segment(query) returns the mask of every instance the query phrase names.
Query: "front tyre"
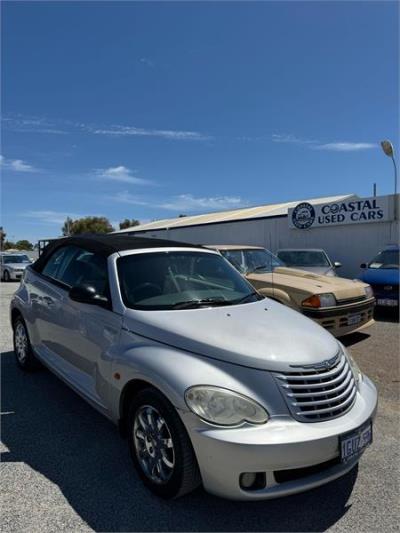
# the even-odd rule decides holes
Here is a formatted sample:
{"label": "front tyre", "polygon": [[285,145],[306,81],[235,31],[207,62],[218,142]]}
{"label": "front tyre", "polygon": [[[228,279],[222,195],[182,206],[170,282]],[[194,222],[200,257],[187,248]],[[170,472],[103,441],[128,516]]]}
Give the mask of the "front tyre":
{"label": "front tyre", "polygon": [[25,323],[22,317],[18,317],[13,324],[13,339],[14,351],[17,363],[19,367],[26,371],[32,371],[38,367],[38,362],[33,353]]}
{"label": "front tyre", "polygon": [[10,280],[10,274],[8,270],[5,270],[3,276],[3,281],[5,282],[9,282]]}
{"label": "front tyre", "polygon": [[130,407],[128,421],[128,437],[130,450],[134,465],[144,484],[155,494],[164,498],[176,498],[195,489],[201,482],[198,466],[191,443],[185,428],[172,404],[156,389],[150,388],[140,391],[134,398]]}

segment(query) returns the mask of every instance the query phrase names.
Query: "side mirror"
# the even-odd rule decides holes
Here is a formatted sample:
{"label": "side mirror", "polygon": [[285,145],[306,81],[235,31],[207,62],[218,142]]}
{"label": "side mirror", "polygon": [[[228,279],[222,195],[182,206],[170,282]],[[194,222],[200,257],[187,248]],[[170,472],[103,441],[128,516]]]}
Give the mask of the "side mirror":
{"label": "side mirror", "polygon": [[365,263],[361,263],[360,266],[361,269],[366,269],[367,268],[367,264]]}
{"label": "side mirror", "polygon": [[69,296],[72,300],[77,302],[100,306],[107,308],[109,307],[109,299],[99,294],[93,286],[82,284],[84,285],[80,285],[72,287],[69,292]]}
{"label": "side mirror", "polygon": [[337,268],[338,268],[342,267],[342,263],[337,261],[334,262],[334,267]]}

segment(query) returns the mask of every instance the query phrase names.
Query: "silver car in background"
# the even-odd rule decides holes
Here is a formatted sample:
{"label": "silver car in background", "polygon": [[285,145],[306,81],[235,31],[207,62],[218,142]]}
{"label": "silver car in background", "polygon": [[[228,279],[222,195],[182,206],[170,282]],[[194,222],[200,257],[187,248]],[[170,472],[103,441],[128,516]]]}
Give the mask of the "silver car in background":
{"label": "silver car in background", "polygon": [[2,252],[0,255],[0,267],[1,279],[6,282],[11,281],[18,281],[22,278],[24,271],[27,266],[31,264],[31,260],[26,254],[22,253],[12,253]]}
{"label": "silver car in background", "polygon": [[342,265],[339,261],[332,262],[327,253],[322,249],[304,249],[287,248],[283,249],[279,249],[276,254],[280,260],[284,262],[289,267],[312,272],[316,274],[330,276],[337,276],[336,269],[340,268]]}
{"label": "silver car in background", "polygon": [[35,264],[26,269],[22,282],[10,303],[16,361],[23,370],[33,370],[41,361],[98,410],[119,426],[122,435],[126,436],[136,471],[147,487],[160,497],[171,498],[185,494],[201,484],[211,493],[232,499],[257,500],[292,494],[321,485],[346,473],[357,464],[362,453],[372,440],[372,426],[377,404],[377,393],[374,385],[360,370],[343,345],[317,324],[295,311],[262,296],[216,251],[169,241],[121,236],[66,237],[49,245]]}

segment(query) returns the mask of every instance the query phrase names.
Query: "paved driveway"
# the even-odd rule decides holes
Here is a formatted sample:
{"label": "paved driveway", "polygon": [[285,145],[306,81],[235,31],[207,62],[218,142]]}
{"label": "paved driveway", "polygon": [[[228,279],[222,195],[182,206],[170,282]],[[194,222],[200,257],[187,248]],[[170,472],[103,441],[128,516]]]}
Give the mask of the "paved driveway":
{"label": "paved driveway", "polygon": [[95,411],[47,370],[26,374],[17,369],[13,359],[10,329],[7,322],[8,303],[15,284],[3,284],[1,293],[2,401],[2,462],[1,466],[2,532],[92,531],[325,531],[399,531],[399,400],[398,323],[389,316],[383,316],[368,332],[347,338],[346,343],[359,364],[378,385],[380,392],[380,407],[374,430],[375,443],[364,455],[359,468],[343,478],[318,489],[303,494],[267,502],[248,503],[232,502],[210,496],[201,489],[180,500],[167,502],[159,500],[144,489],[132,469],[126,442],[120,438],[114,426]]}

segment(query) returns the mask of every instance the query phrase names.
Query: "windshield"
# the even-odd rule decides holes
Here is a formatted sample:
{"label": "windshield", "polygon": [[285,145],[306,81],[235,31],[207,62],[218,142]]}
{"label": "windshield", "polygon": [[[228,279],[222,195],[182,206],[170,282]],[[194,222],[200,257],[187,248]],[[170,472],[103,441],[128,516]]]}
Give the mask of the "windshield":
{"label": "windshield", "polygon": [[3,263],[5,264],[20,263],[24,263],[29,262],[30,264],[30,261],[27,255],[7,255],[3,256]]}
{"label": "windshield", "polygon": [[327,267],[331,266],[326,255],[323,251],[292,251],[287,250],[285,251],[280,251],[278,254],[279,258],[285,262],[287,266],[319,267]]}
{"label": "windshield", "polygon": [[219,255],[212,253],[206,253],[191,251],[172,251],[170,252],[140,253],[121,257],[117,262],[119,279],[123,300],[126,306],[134,309],[151,310],[163,310],[193,308],[254,302],[262,297],[256,293],[250,284]]}
{"label": "windshield", "polygon": [[368,267],[372,269],[399,269],[399,250],[386,250],[381,252],[369,263]]}
{"label": "windshield", "polygon": [[246,273],[250,273],[254,272],[261,273],[268,273],[272,272],[275,268],[281,266],[285,266],[285,263],[278,258],[266,249],[244,249],[243,252],[245,263]]}

